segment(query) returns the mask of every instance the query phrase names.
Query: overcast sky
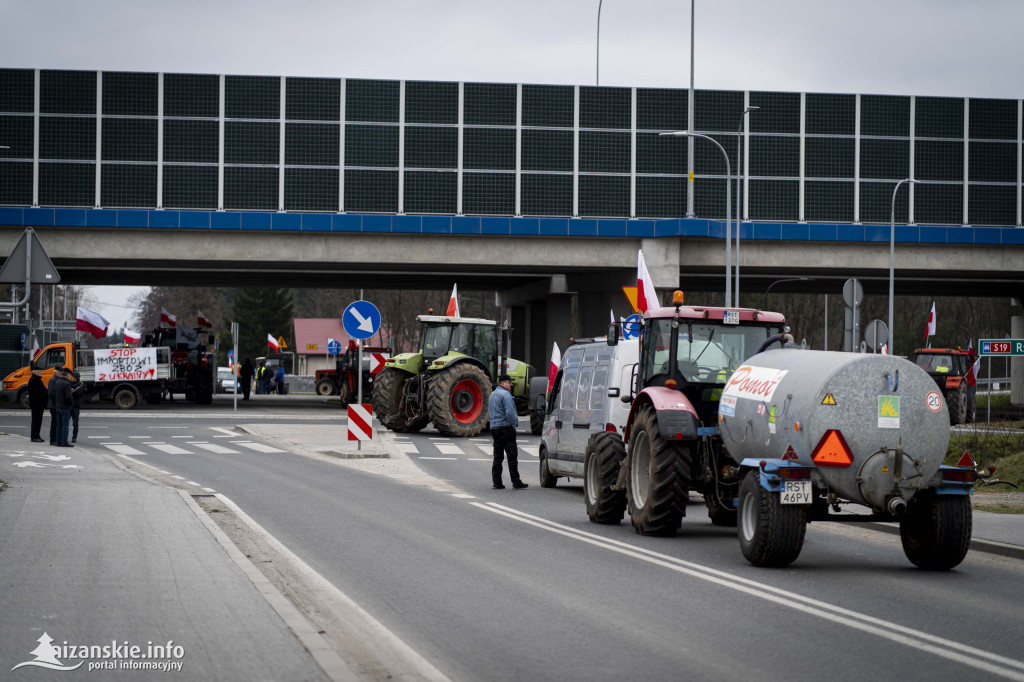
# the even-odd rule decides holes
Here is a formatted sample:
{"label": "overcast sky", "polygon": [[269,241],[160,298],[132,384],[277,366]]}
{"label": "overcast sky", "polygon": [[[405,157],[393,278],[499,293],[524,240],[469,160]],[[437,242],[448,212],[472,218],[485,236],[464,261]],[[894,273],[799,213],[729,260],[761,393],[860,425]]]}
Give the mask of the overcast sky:
{"label": "overcast sky", "polygon": [[[298,0],[289,3],[257,0],[6,0],[0,64],[7,67],[572,84],[594,84],[598,0]],[[696,88],[1011,98],[1024,97],[1024,0],[696,0],[695,81]],[[690,3],[685,0],[604,0],[601,12],[600,84],[622,86],[689,87]],[[111,307],[102,312],[117,327],[126,319],[126,309]],[[127,293],[106,289],[101,300],[126,304]]]}

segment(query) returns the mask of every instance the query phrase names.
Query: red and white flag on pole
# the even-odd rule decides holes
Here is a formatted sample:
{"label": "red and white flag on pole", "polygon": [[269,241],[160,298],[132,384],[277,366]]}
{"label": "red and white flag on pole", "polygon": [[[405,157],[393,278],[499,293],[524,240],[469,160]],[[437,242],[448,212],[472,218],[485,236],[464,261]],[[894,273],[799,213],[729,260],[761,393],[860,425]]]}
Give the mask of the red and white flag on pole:
{"label": "red and white flag on pole", "polygon": [[95,339],[100,339],[105,337],[109,326],[109,322],[99,314],[78,306],[76,320],[76,330],[90,333]]}
{"label": "red and white flag on pole", "polygon": [[547,392],[549,393],[551,389],[561,361],[561,352],[556,342],[553,345],[549,367]]}
{"label": "red and white flag on pole", "polygon": [[172,314],[164,308],[162,306],[160,320],[169,327],[174,328],[176,327],[176,316]]}
{"label": "red and white flag on pole", "polygon": [[197,310],[197,317],[198,319],[197,326],[200,327],[212,328],[212,323],[208,320],[201,310]]}
{"label": "red and white flag on pole", "polygon": [[268,347],[275,353],[279,352],[279,347],[278,342],[272,334],[268,333]]}
{"label": "red and white flag on pole", "polygon": [[[970,380],[972,376],[976,384],[978,374],[980,373],[981,365],[981,357],[977,356],[968,373],[968,385],[973,385]],[[974,356],[973,347],[973,339],[969,341],[968,354]]]}
{"label": "red and white flag on pole", "polygon": [[124,330],[124,343],[139,343],[141,339],[140,333],[126,328]]}
{"label": "red and white flag on pole", "polygon": [[884,343],[881,349],[881,354],[889,355],[888,345]]}
{"label": "red and white flag on pole", "polygon": [[460,315],[459,307],[457,297],[457,284],[455,284],[450,298],[447,307],[445,315],[451,317],[459,317]]}
{"label": "red and white flag on pole", "polygon": [[642,251],[641,249],[638,253],[637,288],[637,307],[641,317],[647,310],[661,306],[652,280],[646,265]]}
{"label": "red and white flag on pole", "polygon": [[936,311],[935,304],[934,301],[926,323],[926,327],[922,337],[923,338],[934,336],[936,332]]}

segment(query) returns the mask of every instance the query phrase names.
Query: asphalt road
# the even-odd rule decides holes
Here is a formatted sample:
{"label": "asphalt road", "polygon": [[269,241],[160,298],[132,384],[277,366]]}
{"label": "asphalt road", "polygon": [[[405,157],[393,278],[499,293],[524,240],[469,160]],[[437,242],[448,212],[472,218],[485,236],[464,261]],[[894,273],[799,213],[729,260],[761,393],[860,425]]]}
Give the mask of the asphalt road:
{"label": "asphalt road", "polygon": [[[340,411],[317,400],[252,401],[236,416],[220,398],[214,408],[171,405],[123,413],[102,409],[84,411],[80,442],[101,451],[133,457],[226,495],[268,531],[453,680],[773,679],[1024,679],[1024,609],[1020,609],[1024,562],[974,552],[951,573],[926,573],[911,566],[895,537],[846,526],[811,525],[801,557],[787,569],[757,569],[743,559],[733,530],[711,526],[702,505],[691,505],[679,536],[669,539],[638,537],[627,523],[600,527],[587,521],[578,480],[542,490],[537,483],[536,437],[521,435],[521,468],[529,490],[491,490],[488,439],[446,439],[430,431],[397,440],[403,452],[427,472],[462,492],[412,485],[289,452],[279,444],[242,437],[231,428],[245,421],[338,423]],[[28,413],[1,412],[0,430],[27,429]]]}

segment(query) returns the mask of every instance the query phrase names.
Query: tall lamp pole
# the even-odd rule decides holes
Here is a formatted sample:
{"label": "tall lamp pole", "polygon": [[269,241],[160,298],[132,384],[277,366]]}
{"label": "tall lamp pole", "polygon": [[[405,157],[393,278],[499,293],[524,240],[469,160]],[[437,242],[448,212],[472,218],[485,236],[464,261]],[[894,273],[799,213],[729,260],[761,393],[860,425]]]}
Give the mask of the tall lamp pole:
{"label": "tall lamp pole", "polygon": [[731,293],[731,192],[729,186],[732,177],[731,172],[731,166],[727,152],[714,138],[704,134],[687,131],[660,132],[660,136],[679,136],[691,138],[701,138],[710,141],[722,152],[726,166],[726,250],[726,274],[725,307],[730,307]]}
{"label": "tall lamp pole", "polygon": [[771,289],[777,284],[788,282],[805,281],[813,281],[813,278],[803,277],[797,278],[789,278],[777,280],[769,284],[765,292],[764,305],[764,309],[768,311],[768,296]]}
{"label": "tall lamp pole", "polygon": [[599,0],[599,5],[597,17],[597,38],[596,42],[597,46],[596,55],[596,71],[595,84],[599,86],[599,65],[600,43],[600,19],[603,0]]}
{"label": "tall lamp pole", "polygon": [[890,241],[889,293],[888,302],[888,348],[889,354],[895,354],[894,343],[893,313],[894,291],[894,268],[895,260],[894,256],[895,212],[895,200],[898,189],[905,183],[916,183],[917,181],[910,178],[906,178],[897,182],[893,192],[891,206]]}
{"label": "tall lamp pole", "polygon": [[740,277],[740,233],[741,211],[741,169],[743,168],[741,151],[742,131],[744,119],[751,111],[759,110],[760,106],[749,106],[745,108],[740,117],[737,132],[737,173],[736,177],[737,183],[736,196],[737,194],[736,226],[735,273],[734,302],[735,307],[739,307]]}
{"label": "tall lamp pole", "polygon": [[[690,83],[688,95],[687,129],[691,130],[695,128],[694,117],[695,106],[694,75],[694,50],[695,0],[691,0],[690,70]],[[687,140],[687,197],[686,218],[694,218],[694,144],[692,140]]]}

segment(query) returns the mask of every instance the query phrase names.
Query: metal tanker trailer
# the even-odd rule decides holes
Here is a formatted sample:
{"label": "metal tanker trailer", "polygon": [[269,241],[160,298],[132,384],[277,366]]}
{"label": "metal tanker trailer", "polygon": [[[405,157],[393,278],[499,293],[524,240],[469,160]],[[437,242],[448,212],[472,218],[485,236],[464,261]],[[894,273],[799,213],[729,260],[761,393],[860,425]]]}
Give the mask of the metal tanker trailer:
{"label": "metal tanker trailer", "polygon": [[[720,398],[718,428],[726,454],[739,466],[738,524],[741,547],[746,558],[757,565],[787,565],[799,555],[807,522],[829,520],[899,520],[904,551],[915,566],[943,571],[959,564],[967,553],[971,532],[970,494],[976,474],[973,468],[942,466],[950,437],[947,403],[928,374],[914,364],[898,357],[785,348],[756,354],[739,367],[727,381]],[[871,513],[835,515],[848,503],[867,506]]]}

